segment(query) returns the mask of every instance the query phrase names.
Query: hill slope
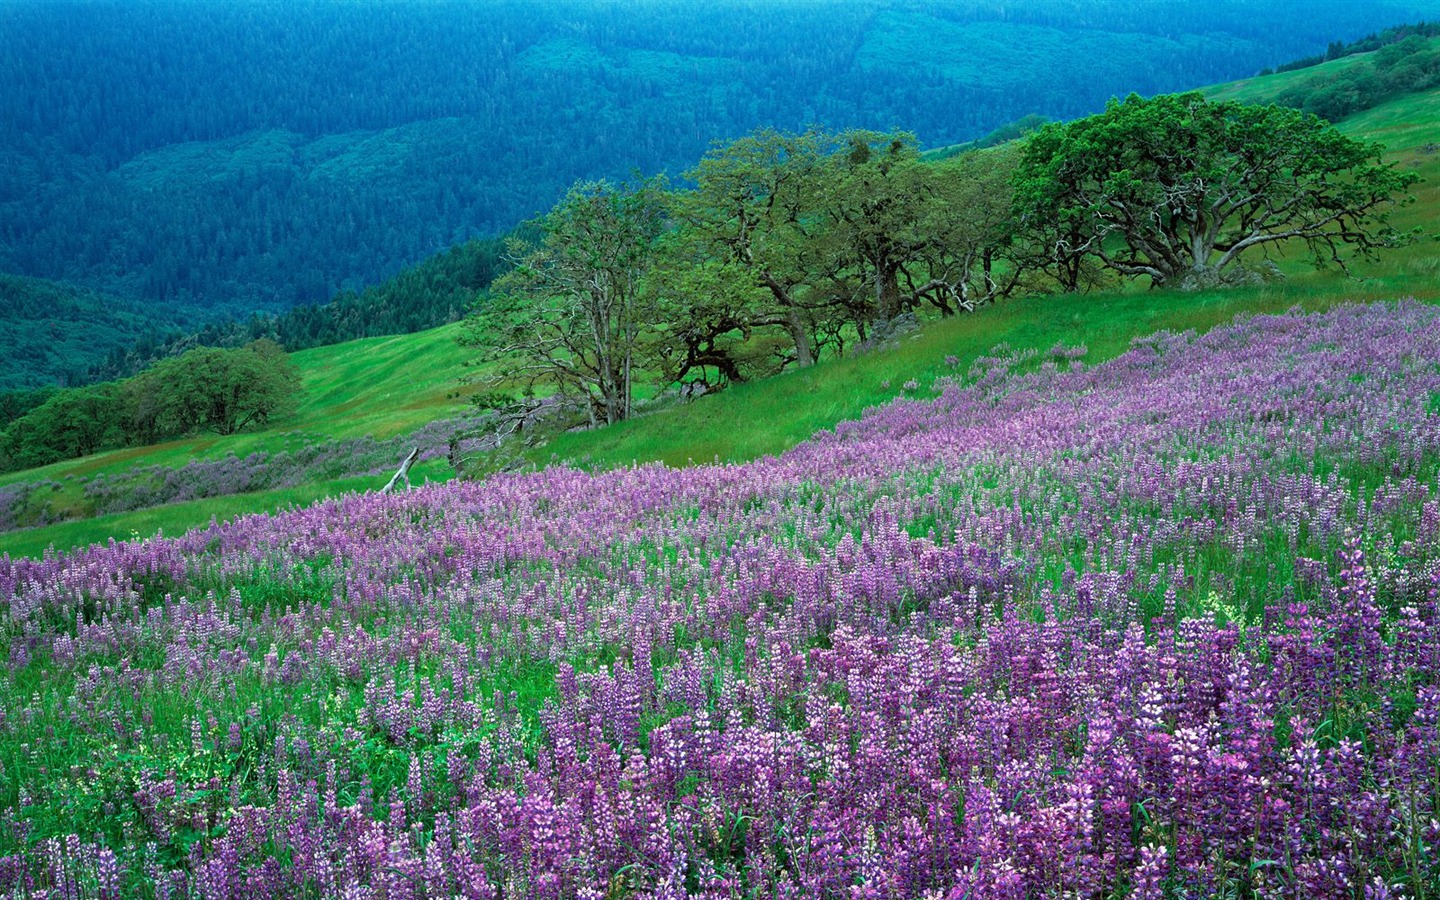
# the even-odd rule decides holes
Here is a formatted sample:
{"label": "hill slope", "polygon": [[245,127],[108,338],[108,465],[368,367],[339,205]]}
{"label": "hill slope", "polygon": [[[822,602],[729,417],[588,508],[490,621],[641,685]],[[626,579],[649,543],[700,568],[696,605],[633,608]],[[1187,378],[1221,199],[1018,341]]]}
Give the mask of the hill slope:
{"label": "hill slope", "polygon": [[70,281],[129,299],[272,310],[361,288],[471,235],[504,231],[548,205],[576,178],[684,169],[715,139],[734,138],[759,126],[909,127],[930,145],[965,141],[1032,111],[1061,119],[1097,110],[1112,93],[1171,91],[1244,73],[1395,22],[1440,14],[1436,0],[1388,0],[1384,3],[1218,0],[1204,5],[1046,0],[1030,3],[881,0],[773,5],[724,0],[695,15],[682,4],[231,4],[215,0],[71,4],[21,0],[0,7],[0,271]]}
{"label": "hill slope", "polygon": [[0,831],[0,893],[96,884],[102,897],[173,895],[349,896],[671,898],[1061,896],[1138,900],[1254,893],[1340,898],[1395,884],[1424,897],[1440,886],[1440,828],[1428,813],[1440,793],[1440,580],[1440,309],[1406,302],[1247,318],[1200,335],[1154,334],[1109,363],[1015,372],[1012,358],[992,357],[924,402],[896,401],[776,456],[741,464],[516,474],[383,496],[351,496],[161,541],[121,543],[41,561],[0,559],[6,667],[0,674],[0,796],[16,825]]}
{"label": "hill slope", "polygon": [[[560,459],[595,468],[656,460],[679,466],[691,461],[746,460],[782,451],[812,434],[903,394],[912,379],[922,386],[967,367],[999,342],[1044,353],[1057,343],[1087,345],[1091,362],[1110,358],[1127,348],[1132,337],[1159,329],[1207,329],[1243,312],[1279,312],[1294,305],[1316,310],[1355,300],[1386,300],[1404,296],[1440,301],[1440,246],[1428,238],[1377,263],[1359,266],[1354,280],[1281,260],[1291,277],[1266,287],[1192,294],[1126,292],[1010,301],[974,316],[933,324],[896,350],[848,358],[727,391],[602,431],[566,435],[531,456],[538,464]],[[128,450],[0,478],[0,486],[44,478],[58,485],[44,501],[58,511],[80,504],[85,478],[124,471],[138,464],[180,465],[190,459],[291,449],[305,443],[366,435],[388,438],[464,411],[463,399],[456,395],[466,353],[454,343],[454,327],[409,336],[353,342],[294,355],[305,374],[306,398],[298,418],[271,431],[225,439],[199,438],[154,448]],[[201,501],[0,535],[0,552],[38,554],[53,541],[61,547],[163,527],[170,532],[207,523],[212,515],[224,516],[312,499],[339,490],[378,487],[383,476]],[[1396,224],[1440,231],[1433,211],[1440,207],[1440,154],[1427,152],[1428,144],[1440,140],[1440,90],[1402,97],[1340,124],[1349,133],[1393,142],[1390,157],[1426,176],[1416,192],[1420,202],[1398,211]],[[437,460],[419,471],[420,478],[447,478],[448,468]]]}

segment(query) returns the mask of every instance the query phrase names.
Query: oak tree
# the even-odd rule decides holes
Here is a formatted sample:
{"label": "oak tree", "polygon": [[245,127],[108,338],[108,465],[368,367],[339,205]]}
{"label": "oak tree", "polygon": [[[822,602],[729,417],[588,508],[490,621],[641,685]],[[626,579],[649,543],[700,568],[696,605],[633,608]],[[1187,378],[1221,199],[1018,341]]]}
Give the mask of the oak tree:
{"label": "oak tree", "polygon": [[1104,113],[1069,122],[1047,125],[1028,138],[1016,176],[1017,212],[1023,220],[1052,239],[1051,258],[1070,262],[1089,255],[1123,275],[1148,275],[1153,285],[1202,286],[1215,283],[1248,252],[1286,242],[1302,243],[1318,263],[1330,261],[1344,267],[1346,248],[1368,255],[1400,238],[1387,222],[1387,213],[1417,177],[1381,161],[1381,146],[1351,139],[1315,116],[1279,106],[1207,101],[1200,93],[1112,101]]}

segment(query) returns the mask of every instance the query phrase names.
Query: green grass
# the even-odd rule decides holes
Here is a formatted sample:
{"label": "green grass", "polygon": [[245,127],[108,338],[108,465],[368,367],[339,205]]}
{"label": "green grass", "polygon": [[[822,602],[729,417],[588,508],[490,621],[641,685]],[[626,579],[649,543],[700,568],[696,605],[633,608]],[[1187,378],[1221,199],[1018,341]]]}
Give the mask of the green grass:
{"label": "green grass", "polygon": [[302,375],[302,397],[297,413],[266,430],[227,436],[204,434],[151,446],[117,450],[0,476],[0,486],[22,481],[117,473],[138,464],[176,466],[196,459],[288,450],[319,440],[369,436],[384,438],[413,431],[436,419],[456,414],[466,409],[461,379],[468,352],[457,344],[458,324],[409,335],[371,338],[297,352],[291,355]]}
{"label": "green grass", "polygon": [[[944,360],[953,355],[962,373],[973,358],[1001,343],[1044,351],[1058,342],[1087,344],[1089,365],[1122,353],[1134,336],[1162,329],[1205,329],[1245,312],[1280,312],[1294,305],[1317,310],[1345,302],[1411,297],[1440,302],[1440,220],[1440,155],[1429,148],[1440,139],[1440,91],[1403,96],[1340,123],[1344,132],[1389,144],[1391,159],[1426,178],[1414,191],[1418,202],[1396,212],[1396,225],[1422,228],[1426,237],[1375,262],[1356,264],[1350,277],[1333,270],[1317,272],[1297,252],[1277,258],[1289,278],[1266,286],[1189,294],[1127,289],[1088,295],[1015,299],[973,315],[931,323],[895,349],[830,361],[660,411],[600,431],[567,434],[530,454],[535,464],[563,461],[594,468],[657,461],[673,465],[719,460],[741,461],[782,452],[810,435],[896,397],[912,378],[923,387],[954,370]],[[103,454],[0,477],[0,484],[49,478],[61,485],[47,501],[54,510],[81,503],[79,478],[122,471],[137,465],[181,465],[193,459],[285,450],[318,440],[369,435],[384,439],[465,409],[460,382],[468,353],[456,343],[457,325],[411,335],[368,339],[293,354],[302,372],[304,398],[295,416],[269,430],[222,438],[211,435]],[[245,513],[269,511],[341,492],[379,487],[376,479],[352,479],[283,490],[189,502],[0,535],[0,553],[37,555],[53,544],[58,549],[163,530],[171,534]],[[435,463],[416,472],[417,480],[445,478],[448,467]],[[1254,92],[1265,79],[1250,79],[1243,88]]]}

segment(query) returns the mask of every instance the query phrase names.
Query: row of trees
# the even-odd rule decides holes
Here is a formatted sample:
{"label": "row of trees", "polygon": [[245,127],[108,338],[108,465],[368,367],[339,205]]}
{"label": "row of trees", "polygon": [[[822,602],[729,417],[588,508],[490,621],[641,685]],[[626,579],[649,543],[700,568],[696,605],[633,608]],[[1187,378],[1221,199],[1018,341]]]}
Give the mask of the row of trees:
{"label": "row of trees", "polygon": [[264,339],[238,349],[202,348],[162,361],[131,379],[55,391],[43,403],[11,422],[0,435],[0,470],[24,469],[127,445],[144,445],[206,429],[225,436],[267,422],[292,410],[299,388],[298,372],[278,344]]}
{"label": "row of trees", "polygon": [[538,240],[511,242],[514,269],[495,283],[489,303],[470,323],[468,337],[503,374],[505,385],[536,396],[558,393],[584,410],[591,424],[614,423],[631,415],[637,380],[735,382],[792,365],[809,365],[825,352],[841,353],[923,306],[948,316],[1013,292],[1031,268],[1002,258],[1013,243],[1007,183],[1016,156],[1012,149],[965,155],[933,164],[922,162],[912,135],[863,132],[787,134],[766,129],[710,152],[687,177],[696,187],[673,191],[659,178],[622,186],[597,181],[578,184],[537,226]]}
{"label": "row of trees", "polygon": [[712,150],[685,177],[692,187],[674,190],[661,178],[624,184],[578,183],[534,228],[535,240],[510,242],[512,270],[494,284],[490,301],[468,319],[466,337],[491,375],[483,402],[524,419],[540,407],[572,410],[592,426],[629,418],[639,385],[739,382],[884,338],[907,316],[965,313],[1021,291],[1083,291],[1107,279],[1145,276],[1153,286],[1201,287],[1229,279],[1243,256],[1279,244],[1304,245],[1317,261],[1344,264],[1344,249],[1370,254],[1400,238],[1386,223],[1386,210],[1415,178],[1380,161],[1380,147],[1348,139],[1315,117],[1282,107],[1207,102],[1199,93],[1112,102],[1103,115],[1043,126],[1020,142],[931,162],[923,159],[911,134],[866,131],[785,133],[764,130]]}

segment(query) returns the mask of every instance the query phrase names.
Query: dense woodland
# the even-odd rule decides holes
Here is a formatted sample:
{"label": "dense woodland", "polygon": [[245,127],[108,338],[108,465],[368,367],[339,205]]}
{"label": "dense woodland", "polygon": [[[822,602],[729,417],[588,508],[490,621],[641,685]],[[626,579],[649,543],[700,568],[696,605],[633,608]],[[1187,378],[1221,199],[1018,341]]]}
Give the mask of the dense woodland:
{"label": "dense woodland", "polygon": [[1422,0],[1369,4],[1273,2],[1258,13],[1253,3],[1039,2],[888,0],[820,4],[712,3],[702,18],[673,3],[283,4],[141,2],[16,2],[0,12],[0,271],[78,284],[200,324],[363,290],[422,258],[475,236],[500,234],[551,204],[576,179],[682,170],[716,140],[732,140],[759,127],[908,128],[928,146],[967,141],[1030,113],[1064,119],[1096,110],[1114,93],[1175,90],[1234,77],[1402,19],[1421,18],[1434,3]]}

